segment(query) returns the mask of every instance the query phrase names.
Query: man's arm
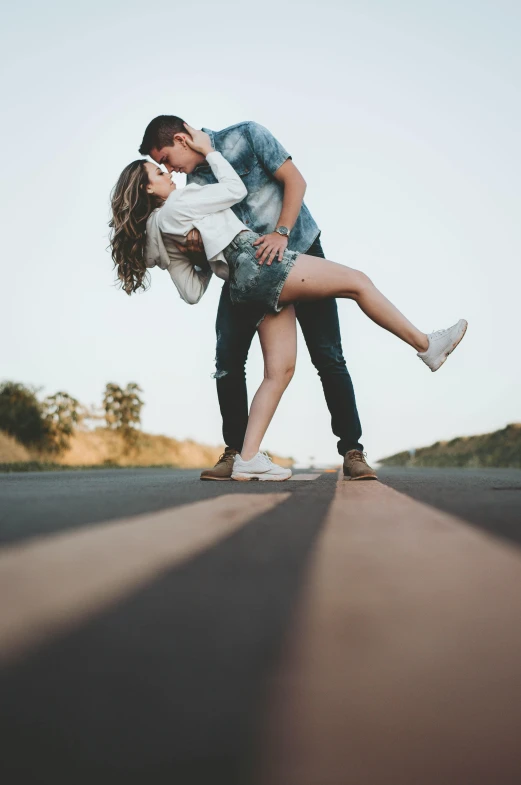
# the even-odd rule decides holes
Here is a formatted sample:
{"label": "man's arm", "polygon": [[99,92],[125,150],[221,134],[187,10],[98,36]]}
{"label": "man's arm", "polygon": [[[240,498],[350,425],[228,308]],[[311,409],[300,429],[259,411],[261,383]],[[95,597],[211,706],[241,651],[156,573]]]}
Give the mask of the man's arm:
{"label": "man's arm", "polygon": [[192,264],[202,266],[201,261],[208,263],[207,260],[201,235],[198,229],[194,228],[189,231],[189,232],[186,238],[186,247],[174,240],[176,246],[180,252],[188,256]]}
{"label": "man's arm", "polygon": [[[258,160],[264,168],[272,177],[283,185],[284,189],[282,208],[275,229],[279,226],[285,226],[291,231],[295,224],[301,209],[306,188],[306,183],[303,177],[291,159],[290,155],[270,131],[260,124],[252,122],[248,124],[248,134],[251,148]],[[259,238],[254,244],[258,249],[256,257],[262,265],[265,261],[269,266],[275,258],[281,261],[288,244],[288,239],[274,231]]]}
{"label": "man's arm", "polygon": [[[251,122],[248,128],[248,137],[252,151],[269,174],[284,186],[283,200],[281,210],[276,226],[285,226],[291,231],[295,224],[301,209],[306,189],[306,183],[302,175],[291,159],[289,154],[272,134],[264,126]],[[259,246],[256,256],[260,264],[266,262],[269,266],[274,259],[282,260],[284,252],[288,244],[288,239],[276,232],[272,232],[259,238],[254,245]],[[204,250],[196,229],[191,231],[187,239],[187,249],[180,248],[184,253]]]}
{"label": "man's arm", "polygon": [[[302,175],[291,159],[287,159],[273,175],[274,179],[283,184],[284,192],[281,211],[276,226],[285,226],[291,231],[295,224],[301,209],[306,189],[306,183]],[[253,246],[259,246],[256,255],[260,265],[266,262],[269,266],[275,259],[282,261],[283,255],[288,245],[288,239],[274,231],[259,238]]]}
{"label": "man's arm", "polygon": [[[284,163],[273,175],[276,180],[283,184],[284,190],[283,201],[280,215],[276,226],[286,226],[291,232],[296,222],[302,206],[307,184],[302,175],[291,159],[287,159]],[[264,242],[264,248],[259,250],[256,255],[262,261],[267,260],[268,264],[278,257],[280,262],[288,243],[286,238],[275,232],[259,239],[258,243],[269,238],[270,242]],[[270,244],[272,248],[280,246],[271,256],[270,249]]]}

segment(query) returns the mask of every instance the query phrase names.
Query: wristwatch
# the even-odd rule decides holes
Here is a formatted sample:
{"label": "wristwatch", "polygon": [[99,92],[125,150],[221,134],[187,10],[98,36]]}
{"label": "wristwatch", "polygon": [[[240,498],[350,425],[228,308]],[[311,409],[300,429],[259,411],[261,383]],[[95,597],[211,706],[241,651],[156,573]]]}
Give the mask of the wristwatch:
{"label": "wristwatch", "polygon": [[275,229],[275,232],[289,239],[290,235],[290,231],[287,227],[283,226],[280,226]]}

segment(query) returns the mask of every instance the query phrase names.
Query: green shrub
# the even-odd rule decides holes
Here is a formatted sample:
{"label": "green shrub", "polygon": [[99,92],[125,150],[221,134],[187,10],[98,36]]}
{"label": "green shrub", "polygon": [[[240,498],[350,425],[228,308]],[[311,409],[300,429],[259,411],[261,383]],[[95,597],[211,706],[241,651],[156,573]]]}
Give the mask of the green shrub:
{"label": "green shrub", "polygon": [[75,426],[79,418],[79,402],[64,392],[59,392],[46,398],[41,403],[37,397],[38,389],[15,382],[7,381],[0,385],[0,430],[5,431],[23,445],[41,452],[59,454],[67,448]]}
{"label": "green shrub", "polygon": [[11,381],[6,381],[0,385],[0,429],[8,433],[25,446],[38,449],[44,449],[48,441],[49,427],[44,419],[42,407],[36,396],[36,389]]}

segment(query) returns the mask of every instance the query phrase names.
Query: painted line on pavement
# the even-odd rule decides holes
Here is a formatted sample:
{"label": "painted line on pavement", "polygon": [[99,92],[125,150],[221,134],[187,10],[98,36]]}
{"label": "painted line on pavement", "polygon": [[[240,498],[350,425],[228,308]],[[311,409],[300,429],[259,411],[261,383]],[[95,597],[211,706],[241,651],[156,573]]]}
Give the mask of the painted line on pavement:
{"label": "painted line on pavement", "polygon": [[291,493],[261,494],[233,494],[144,515],[112,521],[4,548],[0,552],[0,595],[4,597],[4,606],[0,619],[0,663],[5,662],[55,635],[81,623],[95,613],[111,605],[161,573],[205,550],[258,516],[274,508],[290,497]]}
{"label": "painted line on pavement", "polygon": [[290,479],[290,481],[302,481],[307,480],[311,481],[316,479],[321,476],[320,473],[315,473],[313,474],[309,473],[307,474],[304,473],[300,474],[294,474]]}
{"label": "painted line on pavement", "polygon": [[284,651],[270,685],[268,710],[259,747],[261,785],[441,785],[481,784],[510,785],[521,780],[519,732],[521,722],[521,559],[519,550],[500,542],[458,519],[409,498],[380,483],[340,482],[308,572],[306,584]]}

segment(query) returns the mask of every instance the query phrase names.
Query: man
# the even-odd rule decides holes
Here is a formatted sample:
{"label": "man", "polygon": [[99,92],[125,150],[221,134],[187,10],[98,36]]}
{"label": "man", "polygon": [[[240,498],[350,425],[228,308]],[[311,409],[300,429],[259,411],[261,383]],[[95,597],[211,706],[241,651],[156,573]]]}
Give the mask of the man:
{"label": "man", "polygon": [[[275,264],[285,248],[324,258],[319,230],[303,200],[306,184],[290,155],[267,129],[254,122],[246,121],[217,132],[204,128],[214,146],[231,164],[244,182],[248,192],[246,198],[232,208],[240,220],[262,236],[256,243],[258,263]],[[296,304],[296,312],[312,361],[320,376],[334,434],[339,438],[337,447],[344,460],[344,475],[352,479],[376,479],[376,474],[366,462],[360,441],[361,429],[352,382],[343,356],[336,301],[332,299]],[[241,451],[248,418],[248,407],[245,368],[248,353],[255,331],[255,323],[247,308],[232,305],[227,281],[222,288],[216,323],[217,342],[215,375],[226,449],[215,466],[201,473],[202,480],[227,480],[231,477],[234,455]],[[203,185],[217,182],[210,167],[203,158],[186,144],[187,131],[181,117],[164,115],[156,118],[147,126],[139,152],[150,157],[159,165],[163,164],[169,172],[185,172],[188,182]],[[201,251],[200,237],[192,237],[187,249]]]}

